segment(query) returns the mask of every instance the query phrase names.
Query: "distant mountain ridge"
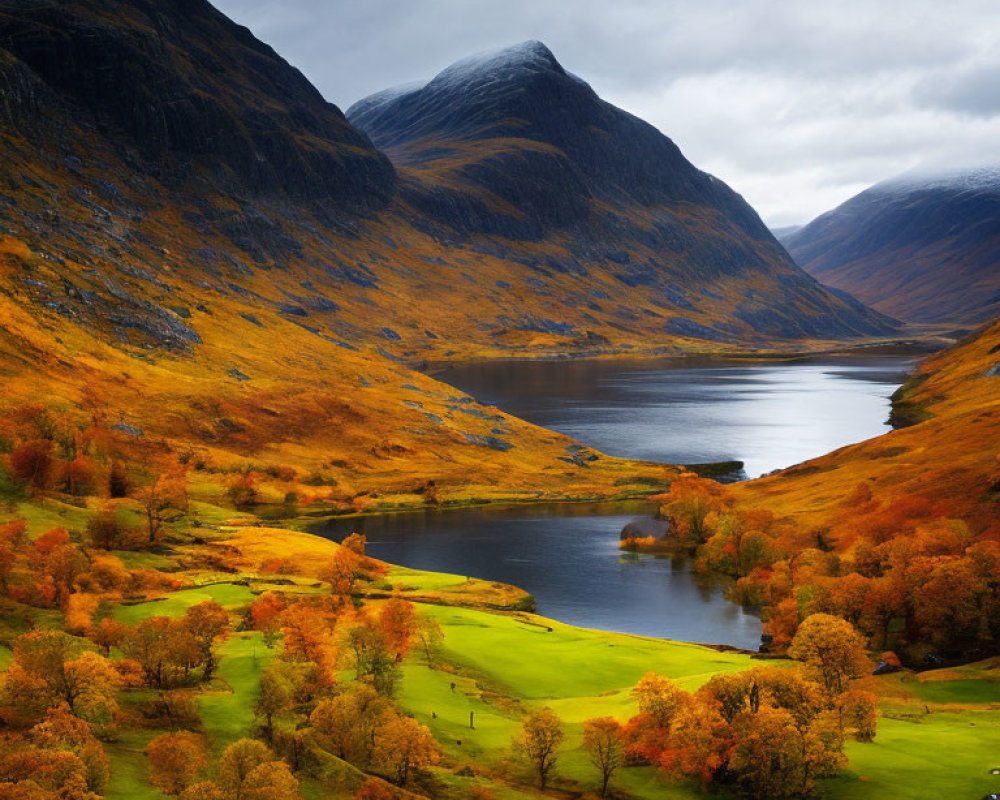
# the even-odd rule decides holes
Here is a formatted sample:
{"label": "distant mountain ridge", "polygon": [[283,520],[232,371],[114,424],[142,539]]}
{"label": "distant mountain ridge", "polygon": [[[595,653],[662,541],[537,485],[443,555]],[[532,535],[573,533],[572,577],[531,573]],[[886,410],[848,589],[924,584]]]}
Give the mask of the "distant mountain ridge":
{"label": "distant mountain ridge", "polygon": [[562,187],[613,200],[622,194],[646,206],[666,202],[728,205],[727,209],[749,233],[760,234],[757,216],[722,183],[693,168],[675,145],[652,126],[602,100],[585,81],[566,71],[542,42],[530,41],[456,62],[423,86],[412,85],[365,98],[347,110],[348,120],[369,134],[380,150],[400,152],[411,163],[425,163],[441,158],[432,145],[435,141],[470,142],[503,138],[528,140],[550,145],[559,151],[539,151],[563,163],[563,170],[552,173],[563,180]]}
{"label": "distant mountain ridge", "polygon": [[875,185],[782,239],[788,250],[803,268],[822,282],[846,291],[884,313],[913,322],[981,324],[1000,315],[1000,166],[907,173]]}

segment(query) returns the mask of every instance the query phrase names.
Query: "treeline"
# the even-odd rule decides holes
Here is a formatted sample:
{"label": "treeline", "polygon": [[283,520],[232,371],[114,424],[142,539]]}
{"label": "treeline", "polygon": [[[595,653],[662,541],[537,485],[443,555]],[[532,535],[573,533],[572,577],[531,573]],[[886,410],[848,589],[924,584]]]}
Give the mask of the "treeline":
{"label": "treeline", "polygon": [[[640,712],[623,725],[610,716],[584,721],[583,747],[600,778],[601,796],[607,796],[613,775],[624,766],[653,765],[665,776],[696,781],[703,789],[725,788],[754,800],[779,800],[813,795],[819,779],[837,774],[846,764],[843,748],[846,735],[866,743],[875,739],[877,722],[876,697],[853,683],[870,672],[863,637],[845,620],[818,613],[804,620],[789,648],[789,654],[803,663],[801,670],[784,667],[762,667],[714,676],[696,692],[688,693],[670,679],[653,673],[647,673],[631,691]],[[533,765],[538,786],[544,790],[554,772],[565,736],[560,719],[548,708],[528,715],[515,743]]]}
{"label": "treeline", "polygon": [[[428,729],[398,711],[392,702],[403,658],[416,646],[433,667],[435,644],[442,634],[434,622],[418,616],[408,601],[389,598],[372,611],[355,596],[357,582],[378,579],[384,568],[364,555],[364,537],[351,536],[322,569],[328,592],[302,595],[261,594],[250,606],[231,612],[212,599],[190,606],[179,616],[151,616],[129,625],[116,618],[115,611],[127,597],[155,595],[182,585],[152,570],[128,570],[117,557],[73,541],[64,529],[54,529],[29,542],[23,520],[0,527],[5,569],[2,586],[5,602],[61,611],[61,629],[34,627],[12,639],[12,662],[0,678],[0,797],[27,800],[93,800],[105,790],[110,773],[102,742],[114,741],[124,730],[168,728],[147,747],[148,779],[164,792],[193,800],[291,800],[298,797],[299,773],[325,781],[338,758],[402,787],[412,782],[415,773],[436,761],[439,751]],[[217,665],[216,647],[236,630],[259,631],[267,648],[280,647],[261,676],[253,707],[255,728],[226,749],[216,764],[209,763],[210,745],[195,698],[200,690],[213,684]],[[359,798],[391,797],[378,778],[359,788]],[[352,667],[354,680],[342,681],[343,669]],[[24,624],[32,628],[35,618],[25,613]]]}
{"label": "treeline", "polygon": [[[214,463],[206,450],[188,447],[178,448],[165,441],[153,439],[131,423],[110,421],[100,409],[100,401],[90,397],[87,414],[61,415],[43,405],[21,405],[5,410],[0,419],[0,502],[14,503],[48,495],[76,505],[91,497],[104,498],[112,510],[124,499],[139,507],[144,523],[122,533],[140,542],[141,535],[151,542],[160,534],[164,523],[188,511],[187,480],[191,472],[199,472],[222,488],[224,497],[238,510],[264,503],[282,504],[289,508],[318,502],[343,510],[362,510],[368,495],[342,492],[329,469],[308,472],[287,465],[238,462],[221,467]],[[433,482],[415,485],[412,490],[426,496],[428,502],[437,502]]]}
{"label": "treeline", "polygon": [[659,497],[662,515],[669,519],[676,544],[695,556],[700,567],[725,573],[736,579],[730,598],[762,610],[766,631],[779,651],[788,646],[801,622],[815,612],[840,616],[863,632],[874,650],[894,651],[911,663],[937,663],[937,658],[971,660],[1000,652],[1000,542],[995,531],[973,534],[962,520],[946,518],[933,499],[919,495],[881,499],[862,483],[842,502],[842,514],[835,525],[822,529],[805,529],[766,510],[738,507],[724,486],[695,477],[677,479],[668,493]]}

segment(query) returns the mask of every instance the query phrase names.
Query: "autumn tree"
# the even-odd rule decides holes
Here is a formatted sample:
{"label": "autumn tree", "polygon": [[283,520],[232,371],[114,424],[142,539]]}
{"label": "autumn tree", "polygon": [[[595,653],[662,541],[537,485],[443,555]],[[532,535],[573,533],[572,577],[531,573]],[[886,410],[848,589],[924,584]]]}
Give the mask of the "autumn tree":
{"label": "autumn tree", "polygon": [[99,548],[110,551],[124,549],[130,537],[130,532],[123,524],[114,510],[109,509],[99,513],[88,522],[86,528],[87,540],[92,547]]}
{"label": "autumn tree", "polygon": [[56,589],[55,600],[56,604],[62,603],[74,589],[76,579],[89,570],[90,560],[85,552],[75,544],[68,541],[56,545],[43,556],[40,567],[41,573],[52,579]]}
{"label": "autumn tree", "polygon": [[[709,784],[720,774],[724,775],[734,742],[734,734],[730,722],[720,713],[718,704],[696,696],[689,702],[684,703],[673,718],[670,730],[655,761],[661,771],[680,777],[696,777],[704,784]],[[647,758],[654,754],[647,752]]]}
{"label": "autumn tree", "polygon": [[763,706],[756,713],[742,712],[734,722],[736,743],[728,767],[743,793],[754,800],[780,800],[805,795],[803,773],[805,762],[801,739],[789,712],[785,709]]}
{"label": "autumn tree", "polygon": [[390,641],[384,630],[376,623],[368,617],[363,617],[360,623],[350,630],[348,640],[355,657],[356,677],[360,680],[369,680],[376,691],[388,697],[392,696],[399,673],[399,664],[391,648]]}
{"label": "autumn tree", "polygon": [[728,507],[731,501],[728,492],[718,482],[691,475],[685,475],[673,481],[668,492],[655,498],[661,502],[661,515],[670,520],[673,532],[677,537],[691,546],[696,547],[706,541],[710,534],[710,527],[707,523],[709,515]]}
{"label": "autumn tree", "polygon": [[70,714],[64,709],[57,709],[49,712],[46,718],[21,737],[5,736],[0,742],[0,796],[14,800],[94,800],[104,791],[109,777],[108,760],[99,741],[95,738],[88,723]]}
{"label": "autumn tree", "polygon": [[431,669],[435,668],[434,652],[438,646],[444,639],[443,629],[438,621],[433,617],[427,614],[421,614],[416,617],[415,636],[424,654],[426,665]]}
{"label": "autumn tree", "polygon": [[374,743],[378,732],[394,717],[395,713],[389,701],[367,684],[352,684],[349,688],[332,698],[320,701],[312,712],[309,720],[315,740],[322,748],[342,759],[362,767],[369,765],[374,758]]}
{"label": "autumn tree", "polygon": [[11,468],[16,479],[28,485],[35,493],[43,491],[48,487],[54,466],[54,459],[52,453],[52,441],[45,439],[38,439],[25,442],[11,453],[10,460]]}
{"label": "autumn tree", "polygon": [[64,663],[65,696],[69,707],[72,712],[100,729],[107,731],[115,722],[118,710],[115,700],[115,692],[120,682],[120,677],[111,662],[99,654],[90,651],[81,653],[77,658]]}
{"label": "autumn tree", "polygon": [[229,616],[227,611],[214,600],[210,599],[189,607],[185,612],[183,619],[183,625],[193,638],[200,652],[203,669],[203,680],[208,681],[213,675],[215,664],[213,646],[214,641],[229,629]]}
{"label": "autumn tree", "polygon": [[119,458],[112,461],[108,476],[108,491],[110,498],[115,499],[124,498],[128,496],[130,489],[130,483],[124,463]]}
{"label": "autumn tree", "polygon": [[299,782],[292,774],[287,764],[282,761],[272,760],[260,764],[252,769],[243,781],[239,792],[235,796],[235,800],[299,800],[298,792]]}
{"label": "autumn tree", "polygon": [[640,712],[649,715],[657,726],[665,729],[669,727],[674,717],[682,706],[688,696],[680,687],[670,679],[652,672],[647,672],[633,689],[631,693],[638,703]]}
{"label": "autumn tree", "polygon": [[353,594],[355,583],[360,576],[361,562],[361,557],[351,549],[340,546],[319,576],[330,584],[331,594],[344,602]]}
{"label": "autumn tree", "polygon": [[93,461],[79,452],[71,461],[59,462],[55,471],[55,484],[63,491],[72,496],[84,496],[96,494],[97,469]]}
{"label": "autumn tree", "polygon": [[625,739],[621,724],[611,716],[586,720],[583,724],[583,745],[591,762],[600,773],[602,781],[600,795],[606,798],[611,777],[624,764],[625,750]]}
{"label": "autumn tree", "polygon": [[273,743],[274,737],[274,719],[288,708],[294,698],[294,686],[282,661],[276,658],[262,674],[260,680],[259,693],[254,708],[255,717],[262,721],[262,727],[267,741]]}
{"label": "autumn tree", "polygon": [[114,693],[119,677],[108,661],[98,654],[85,650],[89,643],[58,631],[35,631],[18,637],[14,645],[13,663],[0,679],[0,701],[6,710],[5,715],[10,721],[36,722],[49,710],[64,702],[71,712],[84,719],[103,725],[110,725],[117,710],[114,700]]}
{"label": "autumn tree", "polygon": [[274,756],[271,750],[262,743],[256,740],[244,738],[237,741],[226,748],[220,758],[218,768],[218,784],[224,794],[237,800],[245,800],[248,780],[252,772],[261,765],[274,761]]}
{"label": "autumn tree", "polygon": [[269,648],[273,647],[281,628],[282,613],[285,608],[285,603],[281,596],[273,592],[265,592],[252,603],[249,609],[250,622],[254,630],[260,631],[263,635],[265,645]]}
{"label": "autumn tree", "polygon": [[398,598],[391,598],[383,605],[379,615],[379,627],[384,635],[389,649],[397,661],[401,660],[407,653],[416,628],[416,617],[412,603],[406,600]]}
{"label": "autumn tree", "polygon": [[111,617],[105,617],[98,622],[96,626],[92,629],[90,636],[92,641],[102,650],[105,656],[109,655],[112,647],[117,646],[122,639],[127,628],[124,624],[116,621]]}
{"label": "autumn tree", "polygon": [[331,585],[331,594],[343,603],[353,594],[357,579],[370,580],[382,571],[376,562],[365,555],[365,537],[356,533],[350,535],[342,542],[333,556],[322,571],[320,577]]}
{"label": "autumn tree", "polygon": [[837,698],[837,705],[843,722],[844,728],[853,734],[855,739],[860,742],[870,742],[874,740],[877,729],[877,700],[875,695],[871,692],[859,689],[850,689]]}
{"label": "autumn tree", "polygon": [[223,792],[216,782],[210,781],[202,781],[191,785],[181,792],[178,796],[178,800],[231,800]]}
{"label": "autumn tree", "polygon": [[918,587],[911,587],[913,599],[913,621],[925,639],[940,651],[961,651],[962,644],[967,648],[991,644],[990,620],[988,614],[989,582],[997,583],[993,575],[980,573],[975,562],[970,559],[951,557],[939,557],[925,560],[928,568]]}
{"label": "autumn tree", "polygon": [[714,532],[699,551],[700,563],[716,571],[724,573],[738,579],[746,576],[757,567],[768,566],[775,560],[775,550],[770,533],[776,524],[773,515],[768,512],[749,509],[725,511],[717,514],[714,524]]}
{"label": "autumn tree", "polygon": [[33,746],[52,752],[70,753],[82,762],[84,782],[87,790],[97,793],[103,792],[110,777],[109,761],[100,742],[96,739],[91,724],[71,714],[64,708],[50,710],[43,721],[33,727],[27,737]]}
{"label": "autumn tree", "polygon": [[71,544],[71,538],[69,533],[64,527],[54,527],[44,532],[35,539],[32,544],[35,553],[42,557],[49,556],[55,549]]}
{"label": "autumn tree", "polygon": [[550,708],[546,707],[538,711],[530,713],[523,722],[521,732],[515,738],[515,746],[531,763],[537,776],[540,790],[544,791],[557,760],[557,752],[565,737],[560,718]]}
{"label": "autumn tree", "polygon": [[188,675],[190,669],[198,664],[202,656],[202,652],[195,637],[186,629],[182,621],[161,616],[147,618],[134,627],[126,629],[121,638],[120,645],[127,656],[137,661],[143,670],[147,684],[155,688],[167,688]]}
{"label": "autumn tree", "polygon": [[132,583],[133,576],[120,559],[112,555],[98,555],[91,556],[87,571],[84,575],[78,577],[76,583],[79,590],[98,593],[103,592],[115,593],[127,591]]}
{"label": "autumn tree", "polygon": [[628,747],[629,758],[634,762],[656,763],[667,744],[673,720],[689,701],[689,695],[668,678],[649,671],[641,678],[630,694],[638,701],[640,713],[630,720],[625,731]]}
{"label": "autumn tree", "polygon": [[186,482],[187,478],[185,466],[175,460],[165,465],[158,465],[147,459],[146,466],[150,476],[149,481],[134,493],[145,518],[149,544],[155,543],[164,524],[174,513],[186,512],[188,505]]}
{"label": "autumn tree", "polygon": [[850,680],[866,674],[870,669],[864,639],[850,623],[840,618],[825,614],[812,614],[801,623],[788,650],[789,656],[804,663],[807,674],[822,683],[831,699],[845,691]]}
{"label": "autumn tree", "polygon": [[201,738],[195,734],[187,731],[160,735],[151,741],[147,748],[149,781],[156,787],[167,794],[175,795],[179,794],[192,783],[199,772],[205,767],[207,760],[204,744]]}
{"label": "autumn tree", "polygon": [[395,715],[378,730],[374,752],[374,761],[380,768],[391,774],[395,783],[400,786],[407,786],[412,771],[428,766],[436,762],[438,758],[438,748],[428,728],[410,717]]}
{"label": "autumn tree", "polygon": [[6,596],[10,591],[10,579],[20,555],[24,550],[26,539],[26,521],[22,519],[0,524],[0,591]]}
{"label": "autumn tree", "polygon": [[366,552],[366,536],[352,531],[339,545],[359,556],[365,556]]}

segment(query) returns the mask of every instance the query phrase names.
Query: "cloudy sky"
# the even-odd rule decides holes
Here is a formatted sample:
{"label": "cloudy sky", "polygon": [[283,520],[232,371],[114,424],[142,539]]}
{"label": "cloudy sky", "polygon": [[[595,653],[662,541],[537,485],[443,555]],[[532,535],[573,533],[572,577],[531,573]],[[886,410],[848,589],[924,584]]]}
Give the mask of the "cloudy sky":
{"label": "cloudy sky", "polygon": [[212,0],[218,8],[250,29],[306,74],[328,99],[343,109],[368,94],[393,85],[430,78],[450,63],[469,54],[535,38],[547,43],[564,67],[587,80],[602,97],[654,124],[677,143],[693,163],[725,180],[748,200],[771,226],[803,223],[877,181],[921,165],[1000,163],[1000,2],[996,0],[538,0]]}

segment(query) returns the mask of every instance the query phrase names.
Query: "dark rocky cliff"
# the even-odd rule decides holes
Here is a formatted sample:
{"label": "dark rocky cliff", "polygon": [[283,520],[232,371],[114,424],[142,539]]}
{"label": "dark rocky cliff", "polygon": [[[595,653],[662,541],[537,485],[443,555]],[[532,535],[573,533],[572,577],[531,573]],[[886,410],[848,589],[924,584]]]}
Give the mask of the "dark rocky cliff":
{"label": "dark rocky cliff", "polygon": [[392,193],[395,178],[391,165],[306,79],[246,29],[236,25],[203,0],[105,0],[99,4],[72,0],[1,0],[0,5],[0,75],[6,113],[10,119],[30,116],[33,93],[26,71],[64,102],[79,124],[90,124],[100,133],[119,137],[137,150],[143,167],[165,182],[177,184],[195,176],[207,177],[223,190],[279,194],[299,200],[321,200],[361,209],[380,207]]}

